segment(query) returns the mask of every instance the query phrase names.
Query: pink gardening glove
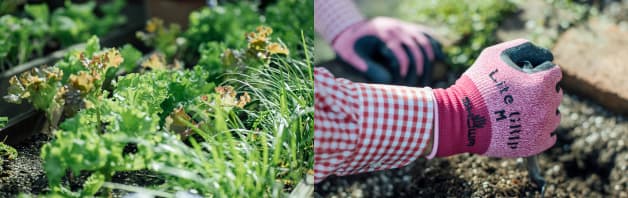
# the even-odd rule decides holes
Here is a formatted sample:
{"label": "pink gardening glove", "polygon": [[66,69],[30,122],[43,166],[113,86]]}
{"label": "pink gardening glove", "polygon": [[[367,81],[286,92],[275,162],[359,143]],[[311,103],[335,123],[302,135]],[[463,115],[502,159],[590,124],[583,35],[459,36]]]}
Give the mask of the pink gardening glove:
{"label": "pink gardening glove", "polygon": [[562,76],[560,68],[552,63],[553,57],[550,51],[536,46],[523,38],[503,43],[484,49],[476,61],[462,76],[454,85],[446,89],[435,89],[434,93],[437,104],[436,122],[438,127],[435,131],[436,156],[447,156],[467,152],[496,157],[525,157],[537,154],[551,147],[556,141],[556,136],[552,133],[557,127],[560,121],[560,114],[557,109],[562,97],[562,92],[558,84]]}
{"label": "pink gardening glove", "polygon": [[402,84],[411,86],[415,86],[420,82],[423,86],[428,82],[431,74],[432,62],[436,59],[442,59],[442,54],[440,44],[426,33],[427,29],[423,27],[391,18],[383,17],[378,17],[367,21],[363,21],[350,26],[346,29],[339,33],[332,43],[332,45],[338,56],[338,58],[351,65],[374,83],[383,83]]}

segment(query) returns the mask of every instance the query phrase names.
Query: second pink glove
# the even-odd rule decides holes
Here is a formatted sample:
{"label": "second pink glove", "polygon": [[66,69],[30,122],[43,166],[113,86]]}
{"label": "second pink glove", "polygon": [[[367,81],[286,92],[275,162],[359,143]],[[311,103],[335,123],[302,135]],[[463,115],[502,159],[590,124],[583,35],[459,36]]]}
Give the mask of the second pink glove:
{"label": "second pink glove", "polygon": [[415,86],[419,84],[425,85],[430,81],[432,64],[435,60],[443,58],[440,45],[437,41],[427,34],[427,29],[411,23],[400,21],[396,19],[384,17],[377,17],[367,21],[360,22],[349,27],[336,36],[333,41],[332,45],[340,59],[349,64],[363,74],[373,83],[401,84],[411,86]]}

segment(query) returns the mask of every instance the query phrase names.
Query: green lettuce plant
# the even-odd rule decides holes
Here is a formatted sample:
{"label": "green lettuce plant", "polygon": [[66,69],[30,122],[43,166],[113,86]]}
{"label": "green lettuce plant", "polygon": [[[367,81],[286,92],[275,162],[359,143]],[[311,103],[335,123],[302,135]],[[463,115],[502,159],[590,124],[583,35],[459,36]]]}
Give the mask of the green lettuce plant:
{"label": "green lettuce plant", "polygon": [[103,35],[110,31],[112,28],[125,22],[126,20],[125,16],[119,14],[126,3],[124,0],[114,0],[99,7],[103,14],[101,17],[96,16],[96,2],[91,1],[81,4],[76,4],[67,0],[64,6],[56,9],[51,12],[46,4],[25,4],[24,9],[25,17],[19,17],[12,15],[4,15],[0,17],[0,72],[8,69],[12,66],[24,63],[36,57],[43,56],[45,47],[56,48],[63,48],[87,40],[93,35]]}

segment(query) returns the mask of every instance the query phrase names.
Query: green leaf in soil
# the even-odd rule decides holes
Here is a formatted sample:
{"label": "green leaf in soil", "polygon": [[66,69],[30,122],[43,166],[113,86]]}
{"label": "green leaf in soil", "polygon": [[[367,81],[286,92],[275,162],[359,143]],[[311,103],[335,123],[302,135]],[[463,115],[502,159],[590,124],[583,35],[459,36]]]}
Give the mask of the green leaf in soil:
{"label": "green leaf in soil", "polygon": [[85,182],[83,185],[83,189],[81,195],[84,196],[91,196],[97,193],[98,191],[103,185],[105,181],[105,177],[103,174],[96,172],[98,173],[93,173]]}
{"label": "green leaf in soil", "polygon": [[18,153],[15,148],[12,147],[3,143],[4,142],[0,142],[0,161],[5,159],[10,160],[16,159],[18,155]]}
{"label": "green leaf in soil", "polygon": [[0,117],[0,128],[4,128],[6,125],[8,121],[8,117]]}
{"label": "green leaf in soil", "polygon": [[119,66],[119,71],[122,72],[132,72],[135,68],[137,66],[137,62],[142,58],[142,53],[131,45],[129,44],[125,44],[120,50],[120,52],[123,58],[124,58],[124,62]]}

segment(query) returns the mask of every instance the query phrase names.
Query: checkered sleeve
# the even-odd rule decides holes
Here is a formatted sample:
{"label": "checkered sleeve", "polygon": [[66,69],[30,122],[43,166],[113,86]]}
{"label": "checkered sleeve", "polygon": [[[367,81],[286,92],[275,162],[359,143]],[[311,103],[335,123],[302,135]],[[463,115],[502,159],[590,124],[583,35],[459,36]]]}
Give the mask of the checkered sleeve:
{"label": "checkered sleeve", "polygon": [[407,165],[421,155],[427,155],[426,150],[433,126],[434,116],[434,102],[431,88],[418,88],[399,86],[355,83],[345,79],[336,79],[330,72],[323,68],[315,68],[315,141],[314,145],[315,155],[315,182],[319,182],[331,174],[344,175],[395,168]]}
{"label": "checkered sleeve", "polygon": [[336,36],[349,27],[366,19],[352,0],[314,0],[314,23],[316,31],[330,44]]}

